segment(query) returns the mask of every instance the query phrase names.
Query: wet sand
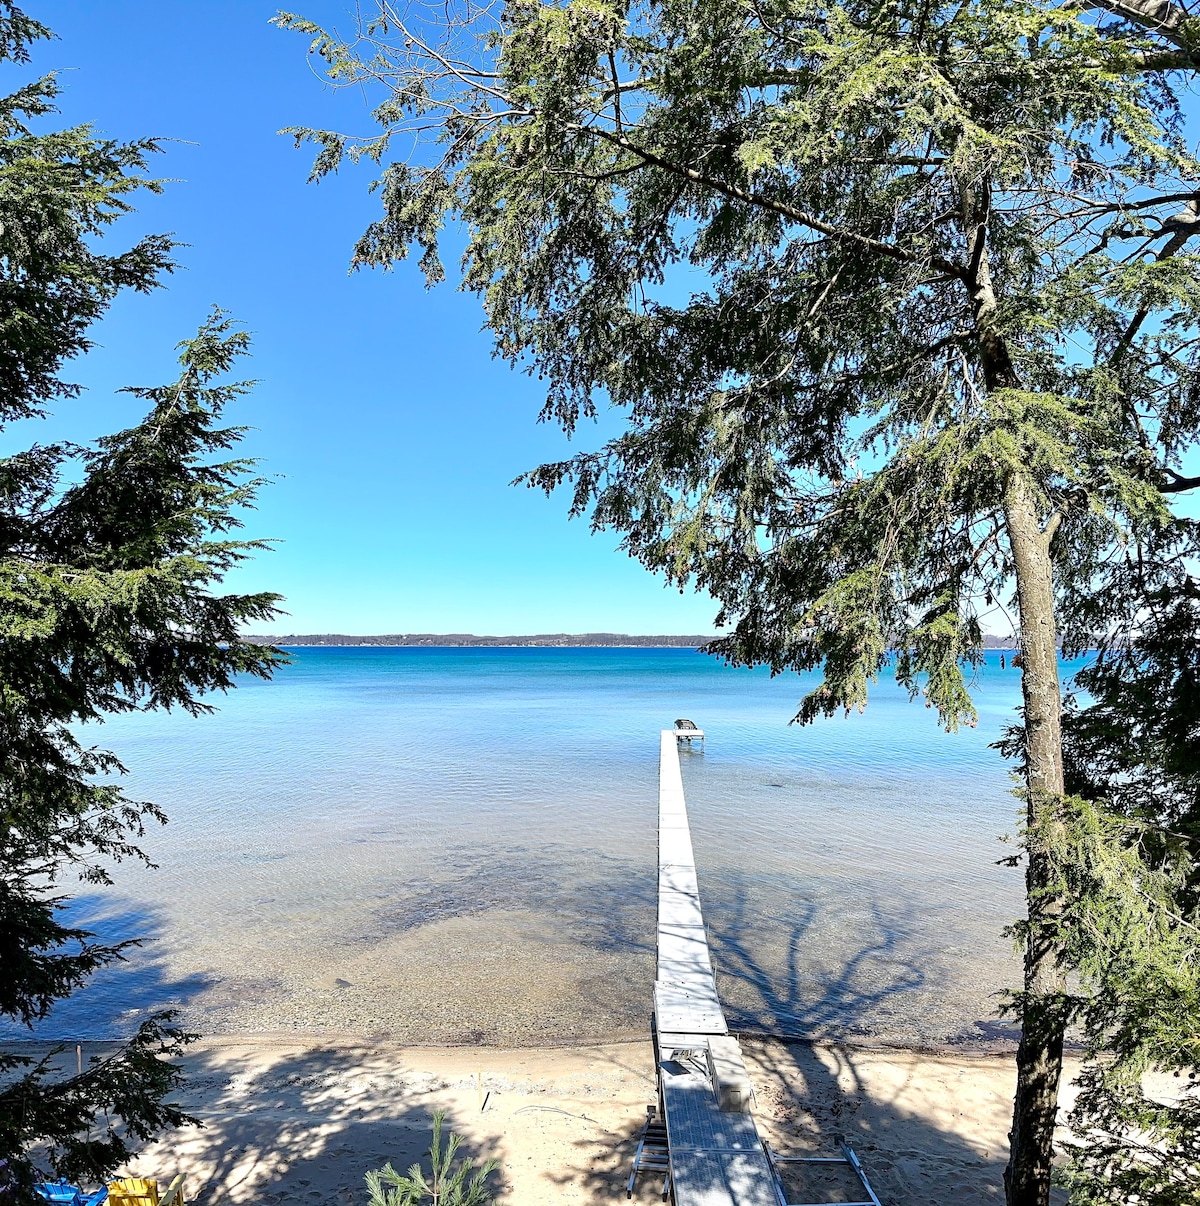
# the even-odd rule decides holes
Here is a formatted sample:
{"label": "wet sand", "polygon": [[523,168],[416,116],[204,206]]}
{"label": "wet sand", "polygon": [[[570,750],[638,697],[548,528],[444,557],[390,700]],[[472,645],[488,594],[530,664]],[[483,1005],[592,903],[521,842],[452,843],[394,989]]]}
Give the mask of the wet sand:
{"label": "wet sand", "polygon": [[[445,1108],[469,1155],[498,1157],[497,1200],[529,1206],[621,1201],[646,1107],[656,1100],[649,1042],[549,1049],[417,1048],[362,1041],[249,1036],[204,1040],[189,1050],[184,1105],[203,1120],[205,1128],[169,1135],[141,1153],[129,1171],[166,1180],[178,1170],[187,1173],[190,1200],[201,1206],[224,1204],[362,1203],[364,1173],[390,1160],[401,1171],[426,1154],[433,1109]],[[895,1049],[862,1049],[746,1039],[743,1044],[756,1090],[756,1116],[765,1138],[781,1153],[835,1152],[834,1136],[842,1133],[856,1150],[884,1206],[955,1202],[959,1206],[999,1202],[1014,1074],[1012,1055],[933,1054]],[[634,1199],[657,1202],[662,1180],[644,1174]]]}

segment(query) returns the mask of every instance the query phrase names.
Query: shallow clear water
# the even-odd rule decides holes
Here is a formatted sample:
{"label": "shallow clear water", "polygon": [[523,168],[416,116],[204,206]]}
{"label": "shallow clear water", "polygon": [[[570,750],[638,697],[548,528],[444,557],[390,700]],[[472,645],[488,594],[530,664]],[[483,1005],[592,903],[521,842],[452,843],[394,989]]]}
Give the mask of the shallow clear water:
{"label": "shallow clear water", "polygon": [[880,683],[865,714],[800,728],[787,724],[808,684],[727,667],[687,649],[551,649],[301,648],[272,683],[247,682],[208,717],[145,715],[117,719],[90,735],[126,760],[131,792],[164,805],[172,822],[146,839],[159,870],[119,867],[116,888],[83,896],[73,912],[107,937],[148,936],[143,948],[60,1007],[39,1032],[46,1037],[95,1038],[126,1032],[152,1009],[175,1005],[198,1031],[354,1031],[418,1042],[520,1043],[640,1035],[647,1027],[653,968],[658,731],[684,715],[709,733],[705,749],[682,756],[702,896],[723,998],[735,1029],[928,1043],[994,1040],[998,992],[1013,982],[1018,968],[1001,929],[1021,912],[1020,872],[995,865],[1017,814],[1006,767],[988,746],[1019,701],[1019,678],[992,654],[975,684],[980,726],[950,736],[890,681]]}

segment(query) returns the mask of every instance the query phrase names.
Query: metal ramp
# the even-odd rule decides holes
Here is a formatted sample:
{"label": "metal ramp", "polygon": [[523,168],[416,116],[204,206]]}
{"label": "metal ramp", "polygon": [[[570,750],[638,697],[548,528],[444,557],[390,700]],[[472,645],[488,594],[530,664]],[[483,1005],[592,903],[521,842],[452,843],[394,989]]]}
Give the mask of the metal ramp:
{"label": "metal ramp", "polygon": [[787,1166],[821,1166],[826,1168],[837,1166],[846,1169],[857,1184],[861,1200],[852,1201],[839,1199],[838,1206],[882,1206],[854,1152],[839,1135],[837,1141],[841,1156],[816,1156],[790,1157],[778,1155],[765,1147],[772,1165],[779,1191],[778,1201],[780,1206],[828,1206],[828,1203],[806,1202],[793,1199],[787,1191],[782,1173]]}
{"label": "metal ramp", "polygon": [[665,1202],[669,1196],[670,1176],[666,1130],[665,1125],[656,1117],[657,1107],[650,1105],[647,1109],[647,1119],[640,1137],[627,1186],[627,1199],[632,1197],[638,1175],[645,1170],[663,1174],[661,1197]]}
{"label": "metal ramp", "polygon": [[[656,981],[654,991],[654,1040],[661,1113],[665,1128],[668,1183],[677,1206],[789,1206],[776,1165],[789,1161],[818,1163],[837,1158],[774,1156],[763,1144],[751,1113],[752,1087],[737,1040],[730,1035],[717,992],[704,926],[679,763],[678,742],[689,735],[678,727],[661,732],[659,802],[659,867]],[[879,1205],[852,1151],[842,1146],[845,1157],[856,1170],[872,1206]],[[632,1195],[637,1166],[627,1188]]]}

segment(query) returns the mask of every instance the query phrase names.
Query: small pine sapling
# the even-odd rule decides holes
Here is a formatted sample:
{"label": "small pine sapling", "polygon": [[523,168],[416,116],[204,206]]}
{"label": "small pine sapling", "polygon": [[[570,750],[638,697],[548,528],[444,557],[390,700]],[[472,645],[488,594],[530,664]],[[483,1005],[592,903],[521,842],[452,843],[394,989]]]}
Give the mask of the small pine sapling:
{"label": "small pine sapling", "polygon": [[494,1200],[486,1182],[498,1165],[497,1159],[490,1159],[479,1165],[465,1158],[455,1164],[455,1158],[462,1141],[461,1136],[451,1133],[444,1145],[442,1136],[446,1116],[444,1111],[436,1111],[433,1120],[433,1135],[430,1150],[430,1170],[428,1176],[419,1164],[411,1165],[406,1176],[397,1172],[389,1162],[383,1168],[366,1173],[370,1206],[416,1206],[428,1202],[435,1206],[489,1206]]}

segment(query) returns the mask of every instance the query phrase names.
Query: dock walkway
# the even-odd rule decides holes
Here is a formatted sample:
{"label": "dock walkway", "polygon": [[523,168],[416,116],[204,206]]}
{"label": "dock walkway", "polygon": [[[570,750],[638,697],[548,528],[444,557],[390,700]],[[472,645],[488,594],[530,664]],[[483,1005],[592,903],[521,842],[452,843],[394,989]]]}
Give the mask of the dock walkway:
{"label": "dock walkway", "polygon": [[679,762],[677,729],[661,733],[659,807],[659,873],[656,983],[654,993],[655,1039],[661,1102],[667,1133],[671,1182],[676,1206],[778,1206],[775,1176],[750,1111],[751,1086],[737,1041],[730,1035],[717,993],[702,914]]}

